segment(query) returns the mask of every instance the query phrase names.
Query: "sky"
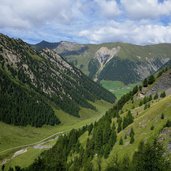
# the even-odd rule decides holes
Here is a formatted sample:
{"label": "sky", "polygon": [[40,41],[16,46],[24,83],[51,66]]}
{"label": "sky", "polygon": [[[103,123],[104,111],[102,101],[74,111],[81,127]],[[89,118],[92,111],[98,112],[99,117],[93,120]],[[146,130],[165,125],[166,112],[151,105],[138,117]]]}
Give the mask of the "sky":
{"label": "sky", "polygon": [[14,38],[19,38],[29,43],[37,43],[43,40],[51,42],[68,41],[80,43],[92,43],[117,42],[124,42],[143,45],[146,44],[167,43],[171,43],[171,0],[0,0],[0,32]]}

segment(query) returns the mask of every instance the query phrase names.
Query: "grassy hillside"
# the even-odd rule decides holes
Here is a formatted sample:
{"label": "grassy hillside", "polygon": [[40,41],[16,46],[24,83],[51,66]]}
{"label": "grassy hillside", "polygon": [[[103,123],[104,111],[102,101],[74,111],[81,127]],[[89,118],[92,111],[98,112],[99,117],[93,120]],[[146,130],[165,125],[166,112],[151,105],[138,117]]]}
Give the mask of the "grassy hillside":
{"label": "grassy hillside", "polygon": [[50,104],[61,110],[76,117],[80,117],[78,112],[83,108],[95,110],[97,109],[90,103],[99,100],[104,100],[113,103],[115,100],[115,96],[111,93],[99,85],[95,83],[76,68],[68,63],[60,56],[53,51],[47,49],[40,52],[34,50],[26,43],[21,40],[12,39],[4,35],[0,34],[0,104],[1,102],[0,111],[0,121],[10,124],[23,126],[32,125],[30,126],[40,127],[44,125],[56,125],[60,123],[59,119],[55,115]]}
{"label": "grassy hillside", "polygon": [[[167,120],[171,120],[171,114],[170,116],[171,106],[171,96],[169,96],[165,98],[160,100],[156,100],[151,102],[151,107],[148,109],[144,110],[144,106],[138,107],[135,108],[130,111],[133,113],[134,118],[134,122],[128,126],[128,127],[117,134],[117,142],[114,146],[107,159],[102,158],[101,161],[101,166],[102,170],[104,170],[115,162],[115,159],[117,155],[120,162],[125,156],[129,155],[130,161],[134,153],[138,148],[139,144],[142,140],[146,142],[147,141],[152,141],[154,137],[156,137],[162,129],[165,124],[166,124]],[[32,148],[29,148],[27,152],[19,156],[12,160],[8,164],[6,167],[8,168],[8,166],[20,165],[21,167],[25,167],[32,163],[35,157],[36,157],[43,151],[41,150],[36,150]],[[88,136],[89,138],[88,132],[85,132],[81,137],[80,135],[79,141],[84,148],[85,148]],[[135,142],[132,144],[130,144],[130,140],[129,133],[131,128],[133,128],[135,133]],[[94,169],[97,169],[98,163],[98,158],[95,156],[93,160]],[[123,145],[119,145],[119,140],[122,136],[123,138]],[[124,117],[127,113],[127,111],[120,116]],[[161,119],[161,114],[163,113],[164,115],[164,119]],[[153,125],[155,129],[151,130],[151,128]],[[128,107],[131,102],[131,101],[127,103]],[[54,142],[49,142],[52,144],[56,143],[53,141]],[[125,135],[127,135],[127,137],[125,140]],[[168,144],[166,142],[166,148]],[[25,160],[28,158],[29,156],[29,160]],[[137,116],[137,112],[138,110],[138,114]]]}
{"label": "grassy hillside", "polygon": [[[170,169],[171,164],[168,157],[170,147],[170,143],[168,139],[165,141],[160,137],[163,133],[166,138],[170,136],[169,128],[165,128],[167,122],[167,127],[171,127],[171,118],[170,114],[171,108],[171,96],[160,91],[160,86],[156,91],[154,95],[153,93],[155,85],[161,82],[165,89],[167,88],[168,82],[160,81],[170,76],[170,70],[164,68],[160,74],[158,73],[154,76],[149,77],[143,81],[142,85],[134,87],[132,91],[121,97],[111,109],[107,111],[105,115],[96,122],[80,129],[70,131],[67,135],[59,137],[57,143],[50,149],[41,154],[39,159],[34,161],[34,163],[27,169],[35,171],[35,170],[40,168],[44,170],[50,169],[51,170],[63,168],[74,170],[125,170],[137,170],[141,166],[137,164],[137,161],[141,163],[142,161],[141,168],[146,164],[145,168],[158,167],[163,167],[159,170],[165,171]],[[168,165],[163,164],[167,161]],[[157,91],[158,95],[155,95]],[[157,151],[161,149],[161,152]],[[147,157],[149,161],[146,161]],[[152,89],[153,91],[149,93]]]}
{"label": "grassy hillside", "polygon": [[[118,141],[122,136],[123,140],[123,145],[119,145],[119,142],[115,144],[107,160],[103,160],[102,165],[102,169],[106,168],[108,163],[112,163],[113,158],[117,156],[118,154],[119,160],[124,158],[128,154],[131,160],[134,153],[138,148],[139,144],[142,140],[146,142],[146,141],[150,141],[154,139],[157,136],[164,126],[166,124],[167,120],[171,120],[171,114],[170,116],[171,108],[171,96],[169,96],[165,98],[158,101],[154,102],[151,103],[151,107],[148,109],[144,110],[144,105],[139,111],[137,116],[137,112],[133,112],[138,110],[133,108],[132,113],[134,113],[134,122],[125,129],[118,134]],[[133,128],[135,133],[135,142],[132,144],[129,143],[130,141],[129,133],[131,128]],[[164,115],[164,119],[161,119],[161,114],[163,113]],[[151,130],[151,128],[153,125],[155,129]],[[127,135],[127,139],[125,139],[125,135]]]}
{"label": "grassy hillside", "polygon": [[[0,131],[1,129],[0,135],[1,139],[0,144],[0,159],[1,161],[7,158],[7,160],[11,156],[17,151],[26,147],[23,146],[35,143],[40,144],[38,142],[50,136],[53,136],[50,138],[48,138],[53,140],[53,144],[57,141],[52,139],[57,136],[55,136],[55,135],[61,132],[67,132],[74,128],[79,128],[87,124],[89,124],[97,120],[103,115],[104,115],[105,111],[111,107],[111,104],[104,101],[98,101],[92,105],[95,105],[97,109],[97,111],[96,111],[89,109],[81,108],[80,113],[81,118],[77,118],[66,113],[60,110],[55,112],[57,116],[61,121],[61,124],[57,126],[44,126],[41,128],[35,128],[30,126],[24,127],[11,126],[1,122],[0,125]],[[36,149],[30,147],[28,150],[28,156],[27,153],[22,154],[24,155],[19,156],[12,160],[15,164],[23,166],[27,166],[32,163],[29,162],[33,161],[38,155],[42,150]],[[26,160],[26,158],[30,158],[30,160]],[[29,145],[32,146],[34,145]]]}
{"label": "grassy hillside", "polygon": [[[129,109],[127,107],[133,105],[136,106],[133,110],[132,108],[131,111],[133,114],[134,118],[134,122],[131,124],[126,128],[117,134],[117,141],[109,155],[110,156],[106,159],[103,158],[99,161],[101,161],[101,166],[102,170],[104,170],[111,165],[111,167],[114,163],[116,158],[118,158],[118,162],[122,161],[127,155],[130,160],[132,160],[133,153],[138,150],[138,147],[141,141],[147,142],[152,141],[158,136],[160,132],[166,124],[167,120],[171,120],[171,114],[170,116],[171,108],[171,96],[169,96],[165,98],[164,99],[152,101],[150,102],[151,106],[150,108],[144,110],[144,105],[140,107],[139,107],[137,103],[133,104],[132,104],[132,100],[126,104],[127,108],[128,111]],[[87,140],[88,136],[90,139],[90,137],[86,131],[79,139],[81,145],[85,147]],[[130,144],[130,139],[129,135],[132,127],[136,135],[134,135],[135,141],[133,144]],[[93,160],[94,170],[98,169],[98,159],[96,155]],[[169,140],[169,131],[165,136],[166,139],[163,139],[167,142],[165,142],[165,147],[168,148],[168,143],[170,142],[166,140]],[[119,145],[119,141],[122,136],[123,141],[123,145]],[[123,119],[125,115],[126,116],[127,112],[124,113],[120,115]],[[164,119],[161,118],[162,112],[164,115]],[[116,122],[115,118],[112,122]],[[152,126],[154,127],[152,131]]]}
{"label": "grassy hillside", "polygon": [[103,81],[100,81],[100,84],[109,91],[113,93],[116,97],[118,99],[120,99],[123,95],[127,93],[131,90],[132,90],[132,88],[137,84],[135,83],[136,84],[131,84],[125,85],[123,82],[119,81],[101,80]]}

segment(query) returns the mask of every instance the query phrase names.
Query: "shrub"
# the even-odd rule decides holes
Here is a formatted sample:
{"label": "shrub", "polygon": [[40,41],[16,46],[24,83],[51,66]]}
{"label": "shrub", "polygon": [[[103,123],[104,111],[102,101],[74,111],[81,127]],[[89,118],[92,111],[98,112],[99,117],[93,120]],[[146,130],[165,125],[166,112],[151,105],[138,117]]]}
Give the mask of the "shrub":
{"label": "shrub", "polygon": [[166,97],[166,94],[164,90],[160,95],[161,99],[162,98]]}
{"label": "shrub", "polygon": [[161,117],[161,119],[164,119],[164,114],[162,112]]}
{"label": "shrub", "polygon": [[152,125],[150,129],[153,130],[154,130],[154,126]]}

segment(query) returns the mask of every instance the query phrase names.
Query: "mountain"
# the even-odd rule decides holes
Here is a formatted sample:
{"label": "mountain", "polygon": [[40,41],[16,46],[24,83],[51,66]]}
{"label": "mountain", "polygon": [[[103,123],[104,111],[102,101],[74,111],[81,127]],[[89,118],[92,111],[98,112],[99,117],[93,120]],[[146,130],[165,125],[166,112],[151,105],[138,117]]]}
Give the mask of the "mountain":
{"label": "mountain", "polygon": [[[140,81],[155,72],[168,61],[171,57],[171,44],[161,44],[141,46],[125,43],[116,43],[92,44],[80,44],[69,42],[63,42],[55,43],[56,47],[52,44],[46,42],[42,48],[49,47],[52,45],[51,49],[55,51],[69,62],[78,68],[93,80],[98,81],[105,80],[120,81],[126,84],[133,83]],[[38,43],[34,47],[41,50],[41,46]]]}
{"label": "mountain", "polygon": [[46,41],[42,40],[44,41],[41,41],[41,42],[37,44],[37,50],[41,50],[46,48],[53,49],[57,47],[60,43],[50,43]]}
{"label": "mountain", "polygon": [[110,170],[127,171],[144,170],[151,171],[155,170],[168,171],[171,169],[171,148],[170,150],[171,140],[170,136],[171,130],[171,117],[170,113],[171,109],[171,92],[163,93],[163,91],[170,88],[167,82],[163,82],[164,90],[159,88],[154,94],[152,93],[148,94],[149,90],[151,90],[165,78],[170,77],[171,69],[167,64],[168,68],[163,68],[157,73],[146,78],[140,86],[135,86],[132,91],[122,97],[99,121],[77,130],[74,129],[67,134],[59,137],[55,145],[50,149],[42,153],[34,162],[31,166],[23,169],[24,171],[51,170]]}
{"label": "mountain", "polygon": [[65,60],[54,51],[47,49],[47,48],[39,52],[33,49],[26,43],[21,40],[12,39],[1,34],[0,37],[0,105],[0,120],[10,124],[19,125],[24,125],[41,126],[45,124],[55,125],[61,123],[54,113],[54,107],[62,110],[79,118],[79,113],[80,107],[89,108],[95,110],[97,109],[89,102],[93,102],[97,100],[104,100],[113,103],[115,100],[115,96],[91,80],[79,70],[65,61]]}

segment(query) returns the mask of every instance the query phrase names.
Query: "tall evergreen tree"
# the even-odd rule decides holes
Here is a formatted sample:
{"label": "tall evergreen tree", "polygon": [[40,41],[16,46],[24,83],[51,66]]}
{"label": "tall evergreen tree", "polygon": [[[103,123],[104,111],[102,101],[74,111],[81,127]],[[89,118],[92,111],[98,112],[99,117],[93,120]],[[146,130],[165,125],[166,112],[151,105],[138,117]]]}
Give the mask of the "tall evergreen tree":
{"label": "tall evergreen tree", "polygon": [[146,77],[143,82],[143,87],[147,87],[148,85],[148,81]]}
{"label": "tall evergreen tree", "polygon": [[141,142],[139,148],[138,152],[135,153],[133,159],[133,163],[135,167],[135,170],[140,171],[169,171],[170,168],[171,170],[171,166],[166,154],[166,152],[161,144],[156,140],[152,143],[148,143],[144,145],[145,144]]}
{"label": "tall evergreen tree", "polygon": [[148,80],[148,84],[150,84],[154,83],[155,79],[156,78],[152,75],[150,76],[149,76]]}

